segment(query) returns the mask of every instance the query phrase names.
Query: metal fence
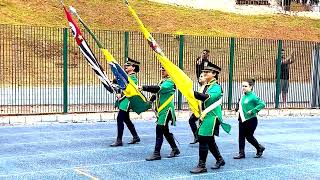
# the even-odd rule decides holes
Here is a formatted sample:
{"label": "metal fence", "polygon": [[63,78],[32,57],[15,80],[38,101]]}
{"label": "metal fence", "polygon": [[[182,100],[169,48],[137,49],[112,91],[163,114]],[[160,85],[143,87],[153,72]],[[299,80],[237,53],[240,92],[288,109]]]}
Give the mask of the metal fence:
{"label": "metal fence", "polygon": [[[34,114],[78,112],[94,112],[115,111],[114,105],[115,97],[104,89],[99,80],[93,72],[82,55],[68,29],[64,28],[34,27],[26,26],[0,25],[0,104],[1,114]],[[283,107],[280,84],[281,48],[285,48],[287,57],[292,52],[295,62],[290,67],[289,91],[287,97],[288,107],[297,108],[319,108],[320,65],[319,50],[319,42],[313,42],[236,38],[178,35],[164,34],[152,34],[170,60],[184,70],[189,77],[194,80],[195,90],[198,89],[195,74],[196,59],[204,49],[209,49],[211,53],[210,60],[223,68],[219,80],[224,90],[223,105],[224,109],[233,109],[241,94],[241,81],[248,78],[256,78],[255,92],[267,103],[267,108],[279,108]],[[125,61],[126,57],[130,57],[141,62],[141,71],[138,75],[140,84],[156,84],[160,79],[159,62],[140,32],[124,32],[100,30],[93,31],[122,65]],[[111,79],[112,75],[102,54],[88,34],[84,31],[91,48]],[[185,100],[178,91],[175,99],[176,109],[189,109]]]}

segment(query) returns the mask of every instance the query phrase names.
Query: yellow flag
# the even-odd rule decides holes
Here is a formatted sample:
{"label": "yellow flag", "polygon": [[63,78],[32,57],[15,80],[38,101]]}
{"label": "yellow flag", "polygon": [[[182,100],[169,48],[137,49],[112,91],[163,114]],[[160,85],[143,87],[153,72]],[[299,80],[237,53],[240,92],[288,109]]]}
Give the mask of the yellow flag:
{"label": "yellow flag", "polygon": [[198,100],[194,97],[193,86],[193,81],[177,66],[170,61],[165,55],[160,48],[157,43],[145,27],[142,22],[139,18],[136,13],[129,4],[127,0],[125,0],[126,4],[129,10],[139,25],[141,30],[142,31],[150,46],[157,54],[157,58],[158,58],[161,64],[168,73],[170,77],[173,81],[178,89],[185,97],[188,103],[190,108],[196,117],[200,117],[200,108]]}
{"label": "yellow flag", "polygon": [[118,62],[114,59],[110,52],[106,49],[101,49],[107,61],[110,65],[115,65],[116,69],[117,69],[117,73],[121,73],[119,74],[128,82],[127,86],[124,91],[123,91],[126,97],[139,96],[144,102],[148,101],[146,99],[141,93],[138,89],[137,85],[134,83],[132,79],[128,76],[127,75],[122,69],[123,68],[119,68]]}
{"label": "yellow flag", "polygon": [[133,111],[139,114],[142,112],[144,112],[150,108],[151,108],[151,104],[147,102],[147,100],[143,94],[139,91],[137,86],[131,78],[126,73],[120,66],[118,63],[107,49],[101,48],[102,51],[107,61],[111,67],[111,69],[114,75],[117,79],[117,83],[122,87],[124,87],[124,92],[123,90],[124,95],[128,98],[131,103],[131,107]]}

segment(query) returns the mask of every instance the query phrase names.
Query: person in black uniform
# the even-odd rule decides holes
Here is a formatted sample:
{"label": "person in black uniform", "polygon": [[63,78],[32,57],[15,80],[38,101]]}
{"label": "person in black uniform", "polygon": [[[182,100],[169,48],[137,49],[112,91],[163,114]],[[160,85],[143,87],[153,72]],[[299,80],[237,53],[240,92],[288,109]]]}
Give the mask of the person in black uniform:
{"label": "person in black uniform", "polygon": [[[196,73],[197,81],[199,82],[200,86],[203,86],[205,83],[205,79],[203,74],[202,71],[204,68],[204,67],[208,65],[208,63],[212,64],[209,60],[210,52],[208,49],[204,49],[202,52],[201,56],[198,57],[196,61]],[[194,136],[194,141],[189,144],[196,144],[198,141],[197,135],[196,130],[197,132],[197,127],[196,123],[198,120],[198,118],[193,114],[192,114],[189,119],[189,124]],[[200,92],[202,92],[203,88],[202,90],[203,87],[200,88]]]}
{"label": "person in black uniform", "polygon": [[201,72],[204,68],[204,66],[206,66],[209,61],[210,51],[206,49],[204,50],[203,51],[200,57],[197,58],[196,63],[196,76],[199,83],[199,79]]}

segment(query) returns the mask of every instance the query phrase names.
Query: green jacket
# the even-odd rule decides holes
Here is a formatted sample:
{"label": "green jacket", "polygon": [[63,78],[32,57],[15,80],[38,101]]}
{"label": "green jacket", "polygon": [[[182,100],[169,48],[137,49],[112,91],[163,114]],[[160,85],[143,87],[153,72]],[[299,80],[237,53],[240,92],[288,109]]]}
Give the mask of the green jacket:
{"label": "green jacket", "polygon": [[[201,125],[200,125],[198,134],[202,136],[211,136],[215,134],[217,135],[219,130],[219,123],[220,125],[219,121],[216,128],[216,126],[217,120],[222,121],[222,106],[218,105],[216,108],[206,114],[206,115],[202,121]],[[203,110],[207,108],[212,104],[219,100],[222,96],[222,90],[221,86],[215,81],[213,80],[207,84],[203,93],[208,95],[208,98],[206,98],[202,105]]]}
{"label": "green jacket", "polygon": [[[143,86],[142,90],[147,91],[152,93],[156,93],[155,108],[155,109],[157,113],[157,124],[160,125],[165,125],[167,120],[171,120],[173,125],[175,125],[176,120],[174,102],[175,86],[173,81],[169,78],[165,78],[161,80],[157,86]],[[171,119],[168,119],[169,112],[171,115]]]}
{"label": "green jacket", "polygon": [[253,91],[251,91],[246,93],[241,97],[239,105],[239,113],[242,121],[245,121],[250,119],[254,117],[256,117],[256,115],[259,111],[265,107],[265,102],[258,97]]}
{"label": "green jacket", "polygon": [[[125,111],[129,111],[130,109],[130,102],[128,98],[126,98],[126,96],[122,94],[122,97],[118,100],[116,102],[115,106],[119,108],[121,110]],[[130,74],[129,76],[133,81],[136,84],[138,84],[138,80],[136,74],[134,73]]]}

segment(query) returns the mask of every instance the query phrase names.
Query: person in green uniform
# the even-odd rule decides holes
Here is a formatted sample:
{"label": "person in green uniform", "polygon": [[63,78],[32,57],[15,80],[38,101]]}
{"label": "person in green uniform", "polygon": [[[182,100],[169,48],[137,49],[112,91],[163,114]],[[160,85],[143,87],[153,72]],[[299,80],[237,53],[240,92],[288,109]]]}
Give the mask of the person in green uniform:
{"label": "person in green uniform", "polygon": [[253,87],[255,83],[255,79],[248,79],[243,82],[242,85],[243,94],[237,106],[236,110],[239,114],[238,120],[239,122],[239,154],[234,157],[234,159],[240,159],[245,158],[245,139],[254,146],[257,150],[257,152],[255,158],[260,158],[263,154],[264,149],[265,151],[265,146],[264,148],[261,144],[260,145],[254,136],[254,133],[258,123],[257,117],[257,113],[262,109],[265,107],[265,102],[258,97],[253,91]]}
{"label": "person in green uniform", "polygon": [[156,95],[155,104],[155,109],[157,114],[156,137],[156,141],[154,151],[152,155],[146,159],[147,161],[160,160],[161,158],[160,152],[163,141],[163,135],[170,145],[172,149],[171,153],[166,157],[170,158],[178,156],[180,152],[175,142],[174,136],[169,130],[169,121],[171,121],[171,125],[176,125],[176,120],[174,102],[173,103],[175,91],[176,88],[174,82],[172,81],[163,67],[161,67],[161,73],[162,79],[158,85],[148,86],[144,86],[140,87],[141,90],[157,94]]}
{"label": "person in green uniform", "polygon": [[[198,128],[196,123],[198,120],[198,118],[193,114],[192,114],[189,119],[189,124],[191,129],[194,136],[194,141],[189,144],[194,144],[198,143],[198,139],[197,130]],[[199,92],[203,92],[204,88],[206,84],[206,79],[204,77],[204,73],[201,73],[198,81],[201,86],[199,90]],[[200,105],[201,107],[201,101],[199,101]]]}
{"label": "person in green uniform", "polygon": [[221,123],[224,130],[229,133],[231,128],[230,129],[230,125],[223,123],[222,118],[222,105],[221,107],[222,99],[222,87],[217,82],[219,73],[221,72],[221,68],[214,64],[209,62],[202,71],[204,73],[207,84],[206,84],[202,93],[196,91],[194,92],[195,98],[202,101],[202,112],[200,118],[201,123],[198,130],[199,150],[199,161],[197,166],[190,171],[192,173],[200,173],[207,172],[206,163],[207,156],[209,149],[216,160],[216,162],[212,169],[219,169],[220,167],[225,165],[225,162],[219,151],[219,150],[216,144],[214,136],[219,136],[219,128]]}
{"label": "person in green uniform", "polygon": [[[117,118],[117,138],[115,142],[110,145],[110,146],[114,147],[119,146],[123,146],[122,138],[123,136],[124,127],[124,123],[126,124],[133,137],[133,139],[127,144],[134,144],[140,142],[140,139],[132,122],[129,117],[130,103],[129,99],[123,94],[123,93],[119,92],[116,95],[117,99],[116,106],[117,107],[119,108],[119,112]],[[137,75],[135,74],[139,72],[139,64],[141,63],[130,58],[128,58],[128,59],[124,66],[125,66],[125,70],[128,75],[133,81],[136,85],[138,82]]]}

